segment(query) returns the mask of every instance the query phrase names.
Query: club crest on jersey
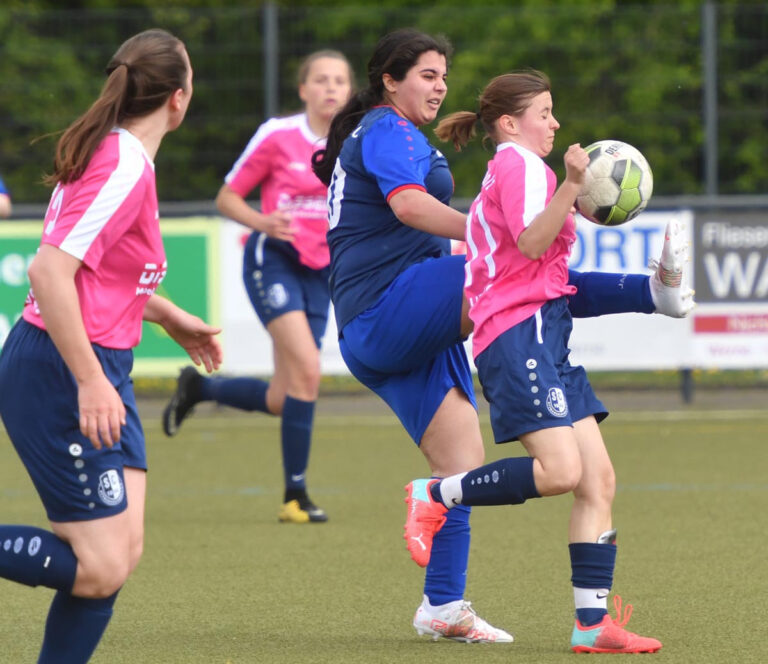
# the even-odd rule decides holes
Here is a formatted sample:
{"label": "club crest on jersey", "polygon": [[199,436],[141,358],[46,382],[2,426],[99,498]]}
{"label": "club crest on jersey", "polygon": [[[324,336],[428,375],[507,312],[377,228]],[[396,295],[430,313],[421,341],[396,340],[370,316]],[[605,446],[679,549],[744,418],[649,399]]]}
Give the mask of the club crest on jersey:
{"label": "club crest on jersey", "polygon": [[564,394],[561,388],[557,387],[548,389],[546,401],[546,406],[551,415],[558,417],[565,417],[568,413],[568,405]]}
{"label": "club crest on jersey", "polygon": [[100,498],[105,505],[114,506],[120,503],[123,497],[124,493],[123,483],[119,474],[116,470],[110,469],[101,474],[99,478],[98,489],[98,493]]}
{"label": "club crest on jersey", "polygon": [[283,284],[277,283],[269,287],[267,294],[268,304],[274,309],[279,309],[283,307],[287,304],[289,297],[288,293]]}

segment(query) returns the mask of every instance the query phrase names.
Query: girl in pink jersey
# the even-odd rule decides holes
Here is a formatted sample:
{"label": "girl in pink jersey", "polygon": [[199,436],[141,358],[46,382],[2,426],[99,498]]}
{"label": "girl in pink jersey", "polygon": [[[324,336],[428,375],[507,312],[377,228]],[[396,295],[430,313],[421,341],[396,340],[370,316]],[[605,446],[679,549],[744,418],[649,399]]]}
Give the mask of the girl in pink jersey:
{"label": "girl in pink jersey", "polygon": [[571,492],[575,495],[569,527],[569,546],[576,614],[570,647],[577,652],[656,652],[662,645],[656,639],[638,636],[624,629],[632,608],[622,614],[620,597],[613,598],[619,616],[614,620],[607,615],[607,597],[612,586],[616,549],[611,510],[615,489],[615,474],[597,423],[608,415],[590,387],[584,368],[570,365],[568,344],[572,322],[567,300],[577,292],[569,282],[567,259],[576,236],[572,210],[590,158],[578,144],[571,145],[564,155],[566,178],[558,188],[554,172],[542,161],[551,151],[559,124],[554,115],[549,80],[538,71],[502,75],[492,80],[480,96],[479,113],[459,112],[442,119],[435,132],[459,148],[472,137],[478,119],[497,150],[467,217],[465,291],[474,328],[473,353],[483,391],[490,404],[492,426],[497,444],[519,439],[530,456],[505,459],[468,472],[432,481],[419,480],[423,498],[415,505],[438,522],[455,505],[520,504],[528,499]]}
{"label": "girl in pink jersey", "polygon": [[[176,390],[164,412],[163,425],[166,435],[174,435],[194,404],[208,400],[249,411],[258,411],[281,416],[281,436],[285,490],[278,520],[291,523],[325,522],[328,516],[310,500],[306,488],[306,473],[310,450],[313,418],[320,380],[320,345],[326,326],[330,300],[328,284],[329,252],[325,237],[327,229],[326,188],[311,170],[311,155],[323,146],[333,114],[346,102],[351,90],[352,72],[347,60],[340,52],[325,50],[308,55],[299,71],[299,96],[306,105],[303,114],[271,119],[258,129],[228,175],[215,200],[221,213],[252,230],[245,247],[242,279],[257,315],[272,338],[275,372],[270,382],[252,378],[205,378],[190,366],[181,371]],[[260,186],[261,210],[256,210],[246,202],[247,195]]]}
{"label": "girl in pink jersey", "polygon": [[0,576],[32,586],[43,585],[57,590],[49,611],[39,662],[87,663],[107,626],[118,591],[137,564],[142,553],[146,474],[145,444],[131,383],[132,348],[139,343],[142,319],[157,323],[188,352],[193,361],[211,371],[220,366],[221,352],[215,329],[155,293],[167,269],[159,227],[153,162],[163,137],[182,123],[192,94],[192,69],[183,42],[163,30],[148,30],[128,39],[107,64],[107,80],[96,103],[64,132],[58,144],[51,182],[56,184],[46,216],[40,248],[29,269],[31,287],[22,318],[11,332],[0,356],[0,413],[10,437],[43,501],[53,532],[28,526],[0,525]]}

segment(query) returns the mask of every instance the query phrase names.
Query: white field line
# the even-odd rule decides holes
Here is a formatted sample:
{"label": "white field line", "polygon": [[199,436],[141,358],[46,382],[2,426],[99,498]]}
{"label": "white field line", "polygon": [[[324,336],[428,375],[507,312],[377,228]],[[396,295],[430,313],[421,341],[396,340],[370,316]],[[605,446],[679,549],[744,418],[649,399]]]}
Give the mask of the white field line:
{"label": "white field line", "polygon": [[[732,421],[745,419],[768,420],[768,410],[745,409],[743,410],[683,410],[661,411],[612,411],[607,422],[688,421],[707,422]],[[279,427],[279,418],[256,414],[251,417],[247,416],[229,417],[223,413],[190,418],[184,424],[184,429],[233,429],[237,428],[272,429]],[[315,418],[315,425],[339,426],[344,425],[378,427],[401,426],[395,415],[362,415],[318,414]],[[481,422],[488,419],[487,413],[481,413]],[[145,426],[150,423],[145,420]]]}

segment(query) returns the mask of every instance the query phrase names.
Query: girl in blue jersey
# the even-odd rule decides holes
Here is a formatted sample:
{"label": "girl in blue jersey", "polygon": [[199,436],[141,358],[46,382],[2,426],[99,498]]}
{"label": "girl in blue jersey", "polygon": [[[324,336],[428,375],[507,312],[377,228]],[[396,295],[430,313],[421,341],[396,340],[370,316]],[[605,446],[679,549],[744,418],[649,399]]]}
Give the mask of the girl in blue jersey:
{"label": "girl in blue jersey", "polygon": [[[319,178],[329,185],[328,207],[330,228],[328,239],[331,255],[331,296],[335,306],[341,352],[351,372],[389,404],[425,456],[433,477],[447,477],[481,466],[484,454],[470,369],[462,342],[472,330],[463,293],[464,256],[450,256],[449,239],[464,240],[466,216],[448,205],[454,187],[446,161],[417,128],[433,121],[446,94],[447,61],[451,50],[446,42],[409,28],[388,34],[379,41],[368,64],[369,86],[357,94],[333,119],[326,148],[312,158]],[[464,597],[469,544],[469,506],[459,505],[436,518],[434,527],[405,533],[410,553],[419,564],[427,567],[423,600],[413,620],[418,633],[464,641],[511,642],[513,636],[478,617]],[[585,280],[569,305],[582,316],[630,310],[652,312],[656,309],[646,276],[632,279],[630,289],[618,294],[618,276],[574,275]],[[605,297],[589,299],[578,293],[600,288]],[[420,496],[408,495],[409,507],[418,508]],[[688,303],[679,306],[681,316]]]}

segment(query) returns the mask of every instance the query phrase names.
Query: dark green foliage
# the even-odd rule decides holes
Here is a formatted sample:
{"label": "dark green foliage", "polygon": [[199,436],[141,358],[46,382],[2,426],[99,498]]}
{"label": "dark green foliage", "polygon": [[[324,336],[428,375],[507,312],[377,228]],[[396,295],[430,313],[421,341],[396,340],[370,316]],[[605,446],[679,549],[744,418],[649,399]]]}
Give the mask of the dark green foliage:
{"label": "dark green foliage", "polygon": [[[562,155],[569,144],[616,138],[639,147],[653,167],[657,195],[695,194],[704,192],[703,56],[701,50],[702,9],[700,1],[620,3],[616,0],[557,2],[459,2],[393,1],[378,5],[317,1],[277,3],[279,32],[279,111],[286,114],[300,109],[295,77],[300,60],[314,49],[332,47],[348,53],[362,84],[368,57],[376,40],[388,30],[407,25],[449,36],[455,47],[447,98],[441,113],[475,108],[477,94],[493,75],[530,66],[547,72],[553,82],[554,110],[562,125],[550,163],[562,176]],[[32,0],[6,3],[0,9],[0,170],[18,202],[46,202],[49,191],[39,184],[43,172],[49,170],[56,137],[32,140],[60,130],[86,109],[100,89],[104,64],[122,40],[141,29],[160,25],[178,34],[187,44],[195,69],[195,95],[186,124],[167,140],[158,157],[158,186],[162,200],[212,200],[232,163],[265,117],[264,27],[262,2],[245,0],[234,5],[223,1],[123,2],[118,10],[107,0],[61,3]],[[768,143],[768,48],[768,9],[765,4],[724,2],[717,5],[718,48],[719,176],[720,193],[763,194],[768,175],[764,146]],[[477,139],[460,154],[445,146],[455,177],[458,197],[474,197],[490,154]],[[423,129],[433,139],[430,126]]]}

